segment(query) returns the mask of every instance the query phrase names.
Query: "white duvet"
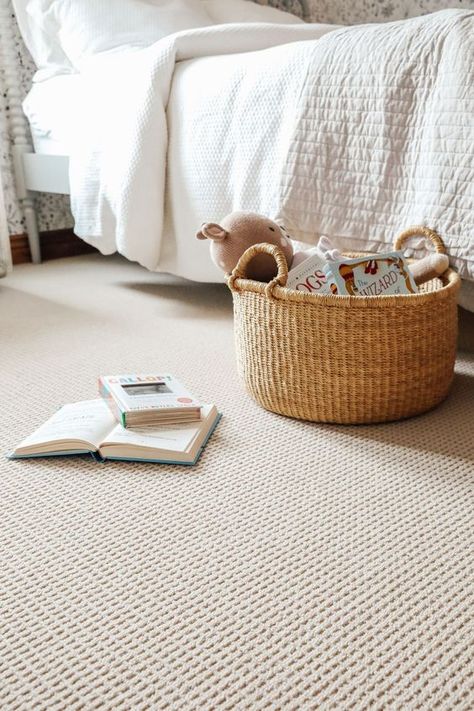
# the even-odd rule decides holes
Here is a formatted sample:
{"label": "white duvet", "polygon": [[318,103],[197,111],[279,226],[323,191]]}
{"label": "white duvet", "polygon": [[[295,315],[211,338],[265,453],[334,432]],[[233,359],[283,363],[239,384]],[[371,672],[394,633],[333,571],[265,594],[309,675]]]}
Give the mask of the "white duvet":
{"label": "white duvet", "polygon": [[422,18],[387,25],[340,29],[317,25],[226,25],[187,31],[169,37],[144,50],[95,57],[83,72],[87,106],[94,108],[81,121],[80,139],[70,153],[71,198],[77,233],[105,253],[118,252],[152,270],[164,270],[202,281],[223,278],[208,260],[203,268],[202,245],[194,239],[194,231],[203,220],[218,220],[234,208],[250,209],[284,218],[297,237],[312,243],[322,231],[355,248],[377,248],[391,241],[398,230],[418,221],[438,229],[447,240],[453,262],[464,276],[474,280],[473,201],[474,94],[472,77],[474,12],[445,11]]}

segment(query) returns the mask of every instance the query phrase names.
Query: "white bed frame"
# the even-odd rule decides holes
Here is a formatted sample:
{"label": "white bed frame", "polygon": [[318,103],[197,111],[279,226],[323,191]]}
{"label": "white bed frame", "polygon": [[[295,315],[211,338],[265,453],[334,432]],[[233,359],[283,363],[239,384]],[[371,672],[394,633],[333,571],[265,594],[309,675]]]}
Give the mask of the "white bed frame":
{"label": "white bed frame", "polygon": [[[36,153],[32,144],[29,123],[21,107],[22,95],[18,73],[18,57],[15,45],[14,29],[11,13],[11,3],[24,39],[28,46],[27,25],[25,13],[26,0],[0,0],[0,54],[3,64],[7,96],[9,100],[10,116],[10,133],[13,143],[12,149],[13,165],[17,196],[24,215],[32,262],[41,263],[41,247],[35,203],[36,194],[41,192],[70,195],[69,176],[69,156]],[[298,0],[302,8],[302,13],[305,20],[310,18],[308,0]]]}

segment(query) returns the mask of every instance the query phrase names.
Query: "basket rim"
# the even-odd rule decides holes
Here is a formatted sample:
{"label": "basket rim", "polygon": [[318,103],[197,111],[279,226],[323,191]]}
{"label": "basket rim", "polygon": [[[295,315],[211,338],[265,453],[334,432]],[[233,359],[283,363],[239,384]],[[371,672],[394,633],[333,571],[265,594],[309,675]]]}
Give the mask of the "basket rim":
{"label": "basket rim", "polygon": [[251,293],[261,294],[271,301],[276,301],[311,304],[315,306],[325,306],[333,308],[358,308],[371,309],[385,307],[391,308],[395,307],[400,308],[414,307],[427,303],[447,299],[456,294],[460,287],[461,281],[459,274],[449,267],[439,278],[443,282],[443,286],[430,292],[420,292],[413,294],[369,296],[326,294],[328,295],[304,293],[290,288],[275,285],[271,291],[271,296],[268,295],[268,284],[244,278],[238,278],[234,280],[231,288],[229,282],[230,275],[226,275],[226,281],[234,294]]}

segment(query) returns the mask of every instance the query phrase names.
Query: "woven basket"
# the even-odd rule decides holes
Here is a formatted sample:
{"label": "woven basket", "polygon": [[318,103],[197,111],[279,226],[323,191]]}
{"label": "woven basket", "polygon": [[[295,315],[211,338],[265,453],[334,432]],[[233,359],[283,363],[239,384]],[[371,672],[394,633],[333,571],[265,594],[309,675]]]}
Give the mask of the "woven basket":
{"label": "woven basket", "polygon": [[[397,420],[424,412],[434,407],[447,396],[453,376],[457,335],[457,294],[460,283],[458,274],[449,268],[441,277],[425,284],[419,294],[369,297],[359,296],[313,295],[285,288],[288,272],[285,257],[278,247],[268,244],[259,244],[249,247],[226,282],[233,293],[238,370],[251,396],[266,409],[289,417],[320,422],[345,423],[371,423]],[[272,255],[277,263],[278,275],[268,284],[245,279],[245,270],[252,258],[262,252]],[[423,226],[405,230],[396,240],[394,246],[398,251],[410,237],[422,235],[432,241],[437,252],[446,253],[444,243],[436,233]]]}

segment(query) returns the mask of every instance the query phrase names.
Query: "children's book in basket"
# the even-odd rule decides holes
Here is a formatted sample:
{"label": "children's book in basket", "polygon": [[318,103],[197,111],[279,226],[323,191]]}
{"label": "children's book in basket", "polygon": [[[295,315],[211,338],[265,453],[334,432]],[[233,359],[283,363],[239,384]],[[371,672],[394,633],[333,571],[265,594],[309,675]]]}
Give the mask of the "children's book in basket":
{"label": "children's book in basket", "polygon": [[201,414],[201,405],[197,400],[176,378],[169,374],[132,374],[128,375],[102,376],[99,379],[99,392],[106,402],[117,420],[124,427],[138,427],[153,426],[165,424],[177,424],[199,420]]}

